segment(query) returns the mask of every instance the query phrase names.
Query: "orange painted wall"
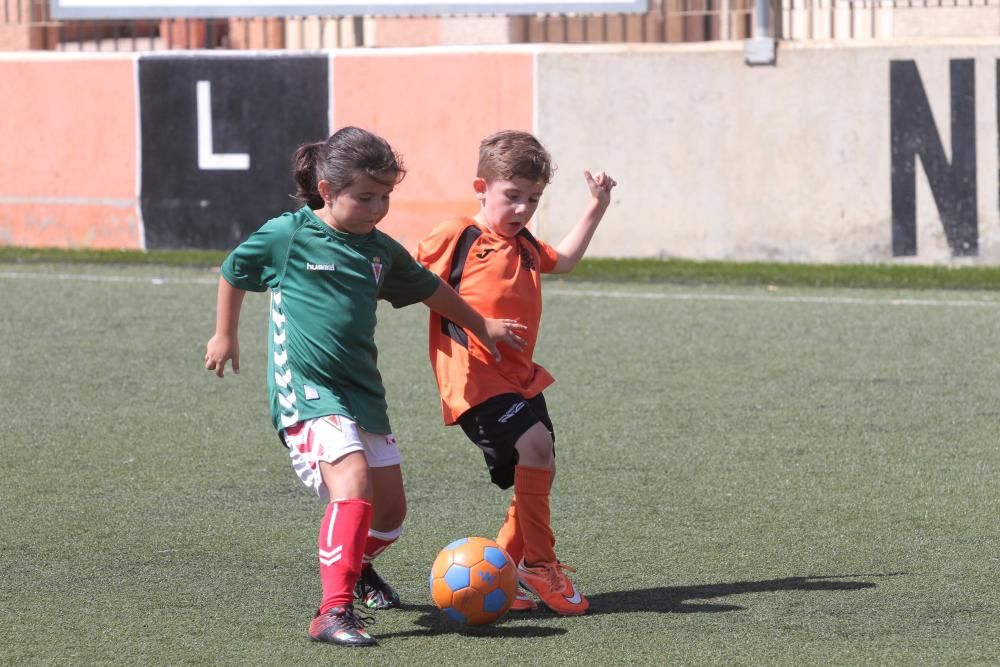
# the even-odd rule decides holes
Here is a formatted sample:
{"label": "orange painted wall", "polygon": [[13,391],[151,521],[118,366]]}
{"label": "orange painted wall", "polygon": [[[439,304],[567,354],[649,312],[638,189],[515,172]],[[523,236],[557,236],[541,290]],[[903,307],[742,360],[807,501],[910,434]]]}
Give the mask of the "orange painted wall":
{"label": "orange painted wall", "polygon": [[384,136],[403,157],[409,173],[394,193],[390,213],[379,228],[412,249],[437,223],[455,215],[473,214],[479,209],[472,190],[480,139],[499,129],[533,130],[533,55],[524,53],[484,53],[426,54],[376,54],[333,56],[333,128],[356,124]]}
{"label": "orange painted wall", "polygon": [[110,58],[48,58],[0,61],[0,100],[17,100],[17,104],[5,103],[0,126],[0,245],[137,249],[141,247],[140,219],[137,210],[137,162],[135,64],[131,57]]}

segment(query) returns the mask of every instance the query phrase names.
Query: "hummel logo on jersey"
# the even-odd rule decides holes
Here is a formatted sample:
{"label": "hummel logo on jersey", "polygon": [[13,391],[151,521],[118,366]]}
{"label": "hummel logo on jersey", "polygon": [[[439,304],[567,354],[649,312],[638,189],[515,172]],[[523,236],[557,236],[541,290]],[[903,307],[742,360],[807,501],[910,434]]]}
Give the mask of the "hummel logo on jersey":
{"label": "hummel logo on jersey", "polygon": [[507,423],[515,415],[528,404],[524,401],[520,401],[515,404],[503,415],[498,419],[498,423]]}
{"label": "hummel logo on jersey", "polygon": [[306,262],[306,269],[309,271],[335,271],[335,264],[314,264],[310,262]]}
{"label": "hummel logo on jersey", "polygon": [[493,252],[497,249],[493,248],[487,248],[475,254],[476,257],[480,259],[485,259],[489,253]]}
{"label": "hummel logo on jersey", "polygon": [[380,282],[383,267],[381,261],[381,257],[376,256],[371,259],[371,264],[372,266],[376,284]]}

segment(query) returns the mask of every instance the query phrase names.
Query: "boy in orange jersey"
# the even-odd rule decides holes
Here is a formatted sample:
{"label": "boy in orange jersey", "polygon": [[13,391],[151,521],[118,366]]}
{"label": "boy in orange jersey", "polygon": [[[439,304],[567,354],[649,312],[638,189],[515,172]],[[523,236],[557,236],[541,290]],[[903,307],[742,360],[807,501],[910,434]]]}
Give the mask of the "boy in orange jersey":
{"label": "boy in orange jersey", "polygon": [[[483,453],[493,483],[503,489],[513,486],[515,491],[496,540],[518,564],[519,583],[558,615],[585,614],[589,605],[564,572],[575,570],[557,560],[550,518],[550,491],[555,470],[554,433],[542,392],[555,379],[532,359],[542,310],[540,273],[569,273],[583,256],[607,207],[615,182],[608,174],[583,172],[591,198],[580,221],[555,248],[537,239],[526,228],[554,171],[550,155],[533,135],[517,131],[501,131],[481,141],[477,174],[473,184],[481,208],[474,218],[456,218],[439,225],[419,246],[415,257],[447,282],[484,317],[517,319],[528,328],[519,334],[524,349],[507,351],[497,363],[487,349],[456,324],[432,312],[430,322],[430,355],[440,394],[445,424],[458,424]],[[520,594],[512,609],[526,610],[538,607],[533,600]]]}

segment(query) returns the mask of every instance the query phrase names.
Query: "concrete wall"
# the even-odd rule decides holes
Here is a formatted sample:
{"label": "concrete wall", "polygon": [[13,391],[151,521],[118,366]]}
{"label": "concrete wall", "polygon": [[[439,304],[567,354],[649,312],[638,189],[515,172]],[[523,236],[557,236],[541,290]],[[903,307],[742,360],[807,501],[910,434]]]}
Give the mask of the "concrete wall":
{"label": "concrete wall", "polygon": [[[20,54],[0,57],[0,95],[5,101],[0,134],[0,244],[106,248],[231,247],[268,218],[291,206],[288,160],[298,142],[320,139],[331,127],[359,124],[386,136],[403,155],[411,172],[398,188],[384,229],[411,246],[443,218],[476,210],[471,188],[479,139],[498,128],[532,129],[553,153],[559,168],[537,215],[537,232],[555,242],[574,224],[587,199],[582,169],[607,169],[618,181],[614,202],[591,247],[591,256],[638,256],[812,262],[992,263],[1000,259],[1000,193],[997,110],[1000,39],[960,42],[781,45],[776,67],[747,67],[738,44],[391,49],[275,54],[44,55]],[[212,127],[211,145],[204,144],[204,125]],[[242,156],[233,169],[225,156]]]}
{"label": "concrete wall", "polygon": [[[907,257],[926,262],[994,262],[1000,259],[997,165],[997,64],[1000,42],[960,45],[782,46],[777,67],[751,68],[742,64],[737,47],[674,48],[669,54],[648,49],[583,53],[550,52],[539,55],[538,88],[546,92],[558,88],[562,93],[539,95],[537,129],[563,167],[539,216],[544,237],[557,238],[570,228],[585,192],[577,172],[584,166],[609,169],[619,181],[615,207],[591,248],[594,255],[823,262],[875,262]],[[951,154],[951,107],[971,91],[953,86],[951,64],[964,61],[974,73],[972,118],[964,123],[973,154],[972,173],[944,170],[935,200],[919,158],[915,172],[916,255],[894,249],[893,170],[902,171],[907,153],[926,151],[935,138],[933,130],[910,138],[911,146],[897,146],[894,165],[891,126],[891,63],[911,63],[919,75],[947,160]],[[975,190],[971,210],[978,233],[978,253],[949,246],[943,219],[937,205],[962,206],[962,183]],[[903,95],[900,126],[914,111]],[[897,209],[896,226],[905,226]]]}

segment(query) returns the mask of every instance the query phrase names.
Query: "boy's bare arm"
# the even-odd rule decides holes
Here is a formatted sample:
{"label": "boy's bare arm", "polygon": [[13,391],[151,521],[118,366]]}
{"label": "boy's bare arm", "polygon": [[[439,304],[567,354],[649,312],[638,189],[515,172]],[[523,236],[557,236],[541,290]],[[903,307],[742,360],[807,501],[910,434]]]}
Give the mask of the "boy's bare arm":
{"label": "boy's bare arm", "polygon": [[602,171],[593,176],[589,171],[584,171],[584,176],[591,194],[591,198],[587,208],[578,223],[556,247],[558,258],[553,273],[566,273],[572,270],[583,256],[610,202],[610,192],[617,182]]}
{"label": "boy's bare arm", "polygon": [[489,350],[497,362],[502,358],[496,344],[502,342],[519,351],[524,348],[525,342],[518,332],[526,330],[526,326],[514,320],[485,318],[475,310],[446,283],[441,280],[437,289],[431,296],[423,301],[429,308],[473,333]]}
{"label": "boy's bare arm", "polygon": [[208,342],[204,359],[206,370],[214,370],[217,376],[223,378],[226,362],[232,359],[232,368],[235,373],[239,373],[239,358],[238,325],[241,308],[246,292],[231,285],[225,279],[220,276],[218,288],[217,303],[216,328],[215,333]]}

